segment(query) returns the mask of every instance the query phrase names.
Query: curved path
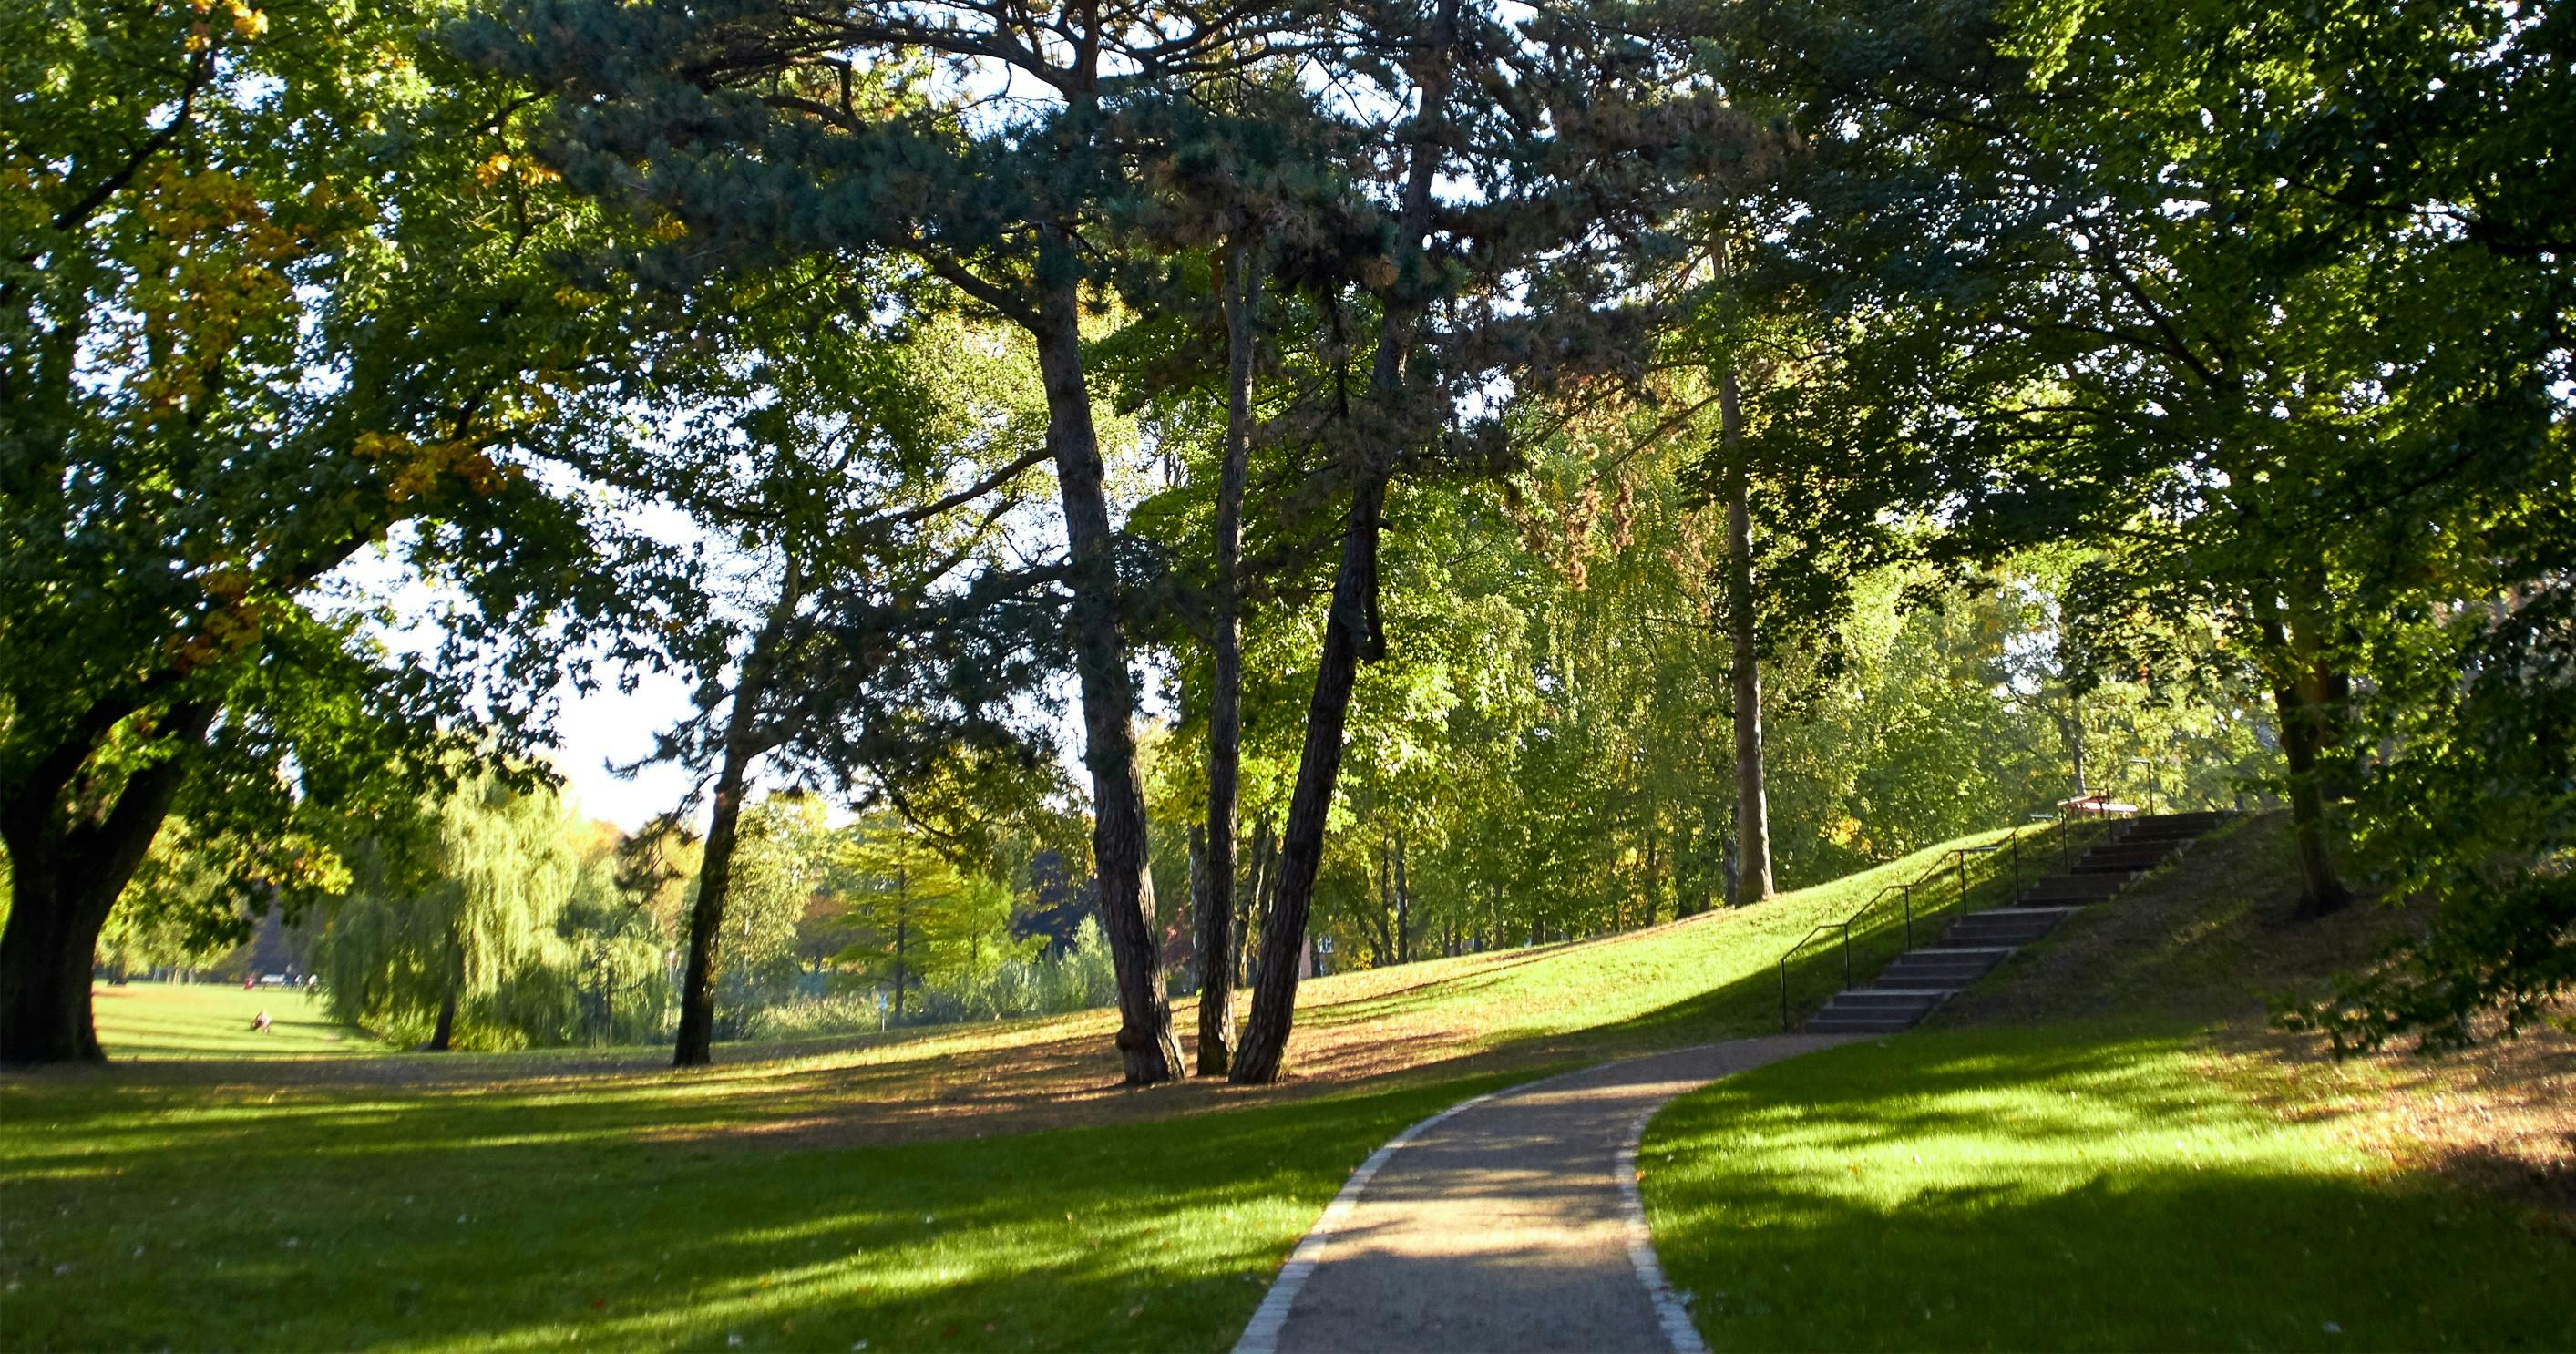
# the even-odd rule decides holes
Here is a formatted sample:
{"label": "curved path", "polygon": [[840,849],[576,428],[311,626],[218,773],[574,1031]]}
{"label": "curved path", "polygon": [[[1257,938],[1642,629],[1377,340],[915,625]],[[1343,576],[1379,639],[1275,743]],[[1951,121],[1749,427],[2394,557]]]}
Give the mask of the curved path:
{"label": "curved path", "polygon": [[1469,1100],[1406,1130],[1366,1160],[1290,1257],[1236,1347],[1236,1354],[1318,1351],[1665,1351],[1698,1354],[1704,1349],[1685,1311],[1662,1279],[1637,1195],[1635,1155],[1645,1121],[1668,1100],[1728,1074],[1845,1041],[1838,1036],[1781,1036],[1739,1040],[1616,1062]]}

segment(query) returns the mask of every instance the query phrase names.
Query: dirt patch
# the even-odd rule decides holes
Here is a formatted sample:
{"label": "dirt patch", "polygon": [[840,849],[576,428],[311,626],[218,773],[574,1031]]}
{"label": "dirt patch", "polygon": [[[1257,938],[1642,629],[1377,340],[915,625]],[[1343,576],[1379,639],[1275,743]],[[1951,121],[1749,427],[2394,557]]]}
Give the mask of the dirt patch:
{"label": "dirt patch", "polygon": [[2225,1044],[2257,1054],[2281,1076],[2264,1078],[2276,1088],[2266,1099],[2288,1118],[2330,1121],[2336,1134],[2403,1171],[2435,1173],[2476,1191],[2526,1207],[2537,1223],[2576,1241],[2576,1035],[2548,1030],[2435,1056],[2393,1051],[2336,1060],[2323,1040],[2236,1026],[2220,1036]]}

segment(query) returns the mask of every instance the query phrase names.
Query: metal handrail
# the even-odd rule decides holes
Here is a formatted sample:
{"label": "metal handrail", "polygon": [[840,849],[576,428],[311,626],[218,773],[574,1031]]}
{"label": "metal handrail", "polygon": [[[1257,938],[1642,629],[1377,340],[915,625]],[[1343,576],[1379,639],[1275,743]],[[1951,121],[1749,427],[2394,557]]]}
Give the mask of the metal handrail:
{"label": "metal handrail", "polygon": [[[1902,894],[1905,943],[1898,954],[1911,952],[1915,947],[1913,890],[1955,869],[1958,885],[1956,908],[1964,912],[1969,890],[1967,857],[2009,851],[2014,881],[2012,896],[2017,900],[2022,890],[2021,853],[2022,834],[2033,827],[2032,821],[2011,828],[2004,840],[1987,846],[1953,848],[1916,879],[1887,885],[1842,921],[1819,924],[1781,955],[1777,963],[1782,1028],[1785,1033],[1790,1029],[1789,961],[1823,934],[1838,933],[1842,952],[1845,988],[1851,985],[1853,969],[1850,945],[1852,927],[1872,912],[1891,893]],[[2050,817],[2034,816],[2041,832],[2060,828],[2061,841],[2072,833],[2075,817],[2062,811]]]}

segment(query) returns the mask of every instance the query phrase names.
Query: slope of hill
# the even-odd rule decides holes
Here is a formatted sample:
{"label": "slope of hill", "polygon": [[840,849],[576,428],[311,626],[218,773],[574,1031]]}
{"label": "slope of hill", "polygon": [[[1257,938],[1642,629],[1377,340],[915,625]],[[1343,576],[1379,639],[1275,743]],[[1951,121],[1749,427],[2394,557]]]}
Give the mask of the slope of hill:
{"label": "slope of hill", "polygon": [[2565,1276],[2576,1269],[2576,1041],[2554,1034],[2430,1062],[2401,1054],[2334,1064],[2309,1042],[2268,1032],[2265,998],[2313,994],[2409,924],[2404,913],[2367,905],[2319,922],[2292,921],[2295,886],[2283,823],[2258,817],[2215,837],[2111,903],[2088,908],[1944,1008],[1925,1029],[1764,1068],[1680,1100],[1650,1127],[1640,1162],[1657,1248],[1711,1347],[1816,1348],[2168,1347],[2559,1348],[2576,1332],[2564,1305]]}

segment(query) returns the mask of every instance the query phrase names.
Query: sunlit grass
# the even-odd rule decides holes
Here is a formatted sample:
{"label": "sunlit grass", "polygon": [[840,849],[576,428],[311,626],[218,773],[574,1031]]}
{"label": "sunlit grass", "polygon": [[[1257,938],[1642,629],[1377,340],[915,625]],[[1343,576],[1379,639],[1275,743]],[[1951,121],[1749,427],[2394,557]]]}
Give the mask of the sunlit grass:
{"label": "sunlit grass", "polygon": [[1813,1349],[2563,1349],[2576,1342],[2576,1250],[2461,1190],[2406,1176],[2338,1136],[2329,1122],[2290,1120],[2259,1105],[2248,1080],[2279,1075],[2248,1059],[2209,1051],[2197,1035],[2066,1024],[2014,1030],[1926,1032],[1833,1050],[1730,1079],[1678,1102],[1650,1125],[1640,1163],[1657,1250],[1712,1348]]}
{"label": "sunlit grass", "polygon": [[0,1326],[10,1347],[619,1347],[901,1349],[1185,1349],[1223,1347],[1240,1330],[1281,1258],[1363,1157],[1405,1124],[1496,1082],[1492,1079],[1259,1108],[1136,1132],[1102,1127],[978,1140],[800,1151],[507,1133],[417,1098],[272,1114],[154,1109],[60,1124],[10,1117],[11,1162],[30,1151],[50,1168],[0,1185]]}
{"label": "sunlit grass", "polygon": [[[103,1047],[114,1057],[169,1058],[280,1056],[351,1056],[387,1051],[374,1036],[332,1020],[318,995],[281,988],[244,989],[234,985],[136,982],[122,985],[99,984],[92,995],[97,1029]],[[254,1029],[254,1017],[265,1010],[273,1023],[265,1032]]]}
{"label": "sunlit grass", "polygon": [[[1787,943],[1931,861],[1930,854],[1762,905],[1607,939],[1332,976],[1305,985],[1290,1085],[1260,1091],[1199,1083],[1138,1093],[1117,1089],[1111,1013],[720,1048],[716,1068],[673,1074],[661,1048],[440,1056],[372,1049],[293,995],[218,988],[100,989],[104,1040],[121,1061],[109,1068],[0,1079],[0,1288],[0,1329],[11,1347],[677,1346],[813,1348],[1208,1348],[1231,1342],[1280,1261],[1358,1160],[1408,1122],[1502,1082],[1624,1052],[1769,1031],[1778,1023],[1774,962]],[[1801,1004],[1828,991],[1836,960],[1811,954]],[[252,1035],[248,1018],[264,1002],[285,1031]],[[336,1058],[252,1056],[311,1050],[337,1032]]]}

